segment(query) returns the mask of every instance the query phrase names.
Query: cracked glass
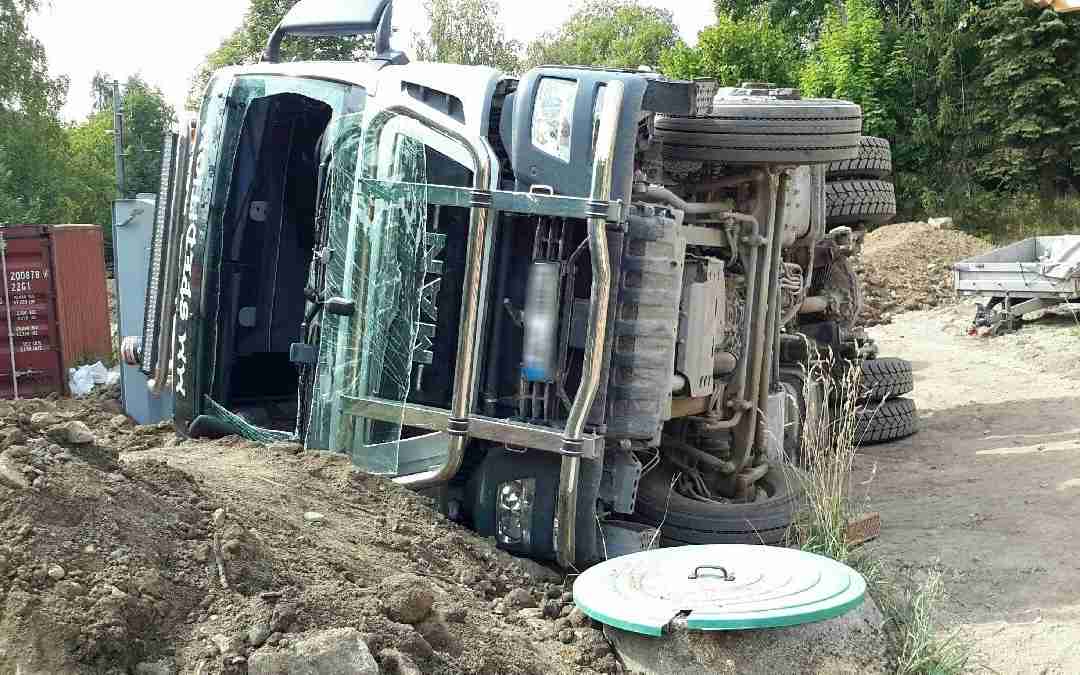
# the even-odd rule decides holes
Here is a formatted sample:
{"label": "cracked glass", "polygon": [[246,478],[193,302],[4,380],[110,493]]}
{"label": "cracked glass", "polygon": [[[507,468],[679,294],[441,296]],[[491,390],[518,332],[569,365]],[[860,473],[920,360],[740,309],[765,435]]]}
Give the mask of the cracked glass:
{"label": "cracked glass", "polygon": [[[443,253],[447,236],[440,232],[440,220],[452,210],[429,205],[427,185],[450,175],[471,187],[472,162],[466,148],[412,118],[382,112],[342,119],[334,149],[327,188],[328,245],[326,250],[324,296],[353,300],[356,310],[351,316],[323,315],[307,445],[350,455],[355,465],[366,471],[386,475],[418,473],[445,463],[448,436],[407,426],[404,406],[422,397],[426,379],[433,370],[447,371],[453,354],[436,362],[434,345],[443,279]],[[378,408],[379,413],[364,414],[357,402]]]}

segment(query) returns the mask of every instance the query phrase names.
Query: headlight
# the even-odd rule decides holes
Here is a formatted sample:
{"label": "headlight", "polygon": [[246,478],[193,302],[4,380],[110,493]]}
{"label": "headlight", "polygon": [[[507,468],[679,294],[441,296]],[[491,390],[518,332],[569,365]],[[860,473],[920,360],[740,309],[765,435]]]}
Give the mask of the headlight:
{"label": "headlight", "polygon": [[530,547],[531,543],[531,529],[532,513],[536,487],[536,479],[530,478],[511,481],[500,484],[498,488],[496,505],[497,539],[499,543],[506,545]]}
{"label": "headlight", "polygon": [[577,87],[576,81],[553,78],[544,78],[538,87],[532,121],[532,142],[534,146],[544,152],[565,162],[569,163],[571,150],[572,119]]}

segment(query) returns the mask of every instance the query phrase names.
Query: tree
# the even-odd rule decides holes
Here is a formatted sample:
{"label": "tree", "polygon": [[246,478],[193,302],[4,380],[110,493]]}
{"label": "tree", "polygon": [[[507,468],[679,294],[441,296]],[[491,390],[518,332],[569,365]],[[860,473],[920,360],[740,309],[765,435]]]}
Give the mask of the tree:
{"label": "tree", "polygon": [[1036,171],[1040,197],[1046,203],[1058,196],[1058,181],[1073,154],[1080,132],[1080,16],[1024,7],[1021,3],[992,3],[975,14],[974,29],[980,41],[982,58],[977,70],[978,107],[975,119],[980,131],[992,139],[994,150],[980,162],[978,170],[982,177],[1014,188],[1029,166]]}
{"label": "tree", "polygon": [[159,190],[162,144],[164,135],[175,121],[174,111],[158,88],[148,85],[138,74],[129,78],[124,87],[123,99],[124,115],[125,191],[129,198],[139,193],[155,193]]}
{"label": "tree", "polygon": [[543,35],[529,45],[525,59],[529,67],[546,64],[595,66],[610,68],[636,69],[641,66],[657,67],[661,65],[664,55],[679,43],[678,33],[672,14],[667,11],[640,5],[636,0],[592,0],[554,32]]}
{"label": "tree", "polygon": [[786,33],[804,41],[812,41],[816,38],[828,6],[836,0],[768,0],[764,3],[759,0],[713,0],[718,17],[727,17],[738,20],[749,18],[761,12],[767,14],[771,23],[779,27]]}
{"label": "tree", "polygon": [[663,57],[663,71],[670,76],[686,79],[699,78],[713,78],[723,86],[734,86],[744,81],[772,82],[782,86],[796,84],[803,56],[793,38],[771,20],[767,11],[760,10],[738,17],[728,14],[720,14],[715,25],[705,28],[699,35],[697,46],[692,48],[680,43]]}
{"label": "tree", "polygon": [[[188,98],[188,107],[197,110],[206,86],[213,72],[223,67],[257,62],[262,54],[273,30],[285,15],[299,0],[251,0],[248,9],[240,26],[206,57],[194,75]],[[291,36],[284,38],[281,48],[282,61],[307,60],[335,60],[339,61],[360,60],[370,53],[373,43],[371,37],[314,38]]]}
{"label": "tree", "polygon": [[[67,135],[70,157],[67,167],[68,176],[66,193],[67,203],[65,209],[68,214],[66,220],[77,223],[98,223],[108,228],[112,219],[111,205],[115,194],[115,169],[112,128],[113,122],[111,113],[103,111],[92,115],[86,120],[70,128]],[[149,192],[157,192],[159,187],[155,185]]]}
{"label": "tree", "polygon": [[426,0],[425,7],[430,23],[429,33],[425,36],[418,34],[414,36],[414,47],[418,60],[469,65],[486,65],[511,73],[518,71],[520,43],[507,38],[505,31],[499,20],[499,4],[493,0]]}
{"label": "tree", "polygon": [[878,9],[867,0],[841,0],[828,11],[817,43],[801,74],[800,85],[804,95],[845,99],[859,104],[863,109],[864,134],[891,137],[895,131],[895,123],[882,101],[885,66],[883,55],[884,25],[878,13]]}
{"label": "tree", "polygon": [[65,145],[64,133],[57,116],[66,96],[67,82],[65,78],[50,78],[44,47],[29,31],[28,16],[39,7],[37,0],[0,0],[0,135],[0,223],[39,223],[59,220],[62,216]]}

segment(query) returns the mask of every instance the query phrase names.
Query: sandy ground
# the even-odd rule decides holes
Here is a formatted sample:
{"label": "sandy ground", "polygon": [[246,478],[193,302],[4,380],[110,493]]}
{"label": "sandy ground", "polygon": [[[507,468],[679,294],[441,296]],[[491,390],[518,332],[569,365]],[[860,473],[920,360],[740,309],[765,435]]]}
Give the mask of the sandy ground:
{"label": "sandy ground", "polygon": [[950,596],[945,608],[947,622],[971,636],[978,650],[977,666],[986,672],[1055,674],[1080,673],[1080,322],[1071,315],[1048,316],[1017,333],[989,340],[965,335],[975,306],[964,305],[898,315],[893,324],[871,330],[885,354],[905,357],[915,363],[916,399],[922,415],[922,430],[916,436],[896,443],[863,449],[856,463],[856,485],[882,517],[882,537],[872,546],[896,567],[916,574],[935,567],[944,573]]}

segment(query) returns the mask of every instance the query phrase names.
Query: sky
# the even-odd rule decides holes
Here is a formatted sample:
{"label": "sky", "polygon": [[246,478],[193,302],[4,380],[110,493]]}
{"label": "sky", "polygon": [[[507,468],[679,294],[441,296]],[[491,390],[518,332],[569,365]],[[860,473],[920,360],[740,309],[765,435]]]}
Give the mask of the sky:
{"label": "sky", "polygon": [[[136,73],[162,90],[177,109],[183,108],[191,76],[206,54],[215,49],[241,22],[249,0],[186,0],[182,3],[160,0],[51,0],[30,25],[36,36],[43,42],[52,74],[69,76],[71,85],[63,116],[72,121],[87,116],[91,107],[90,80],[98,70],[123,80]],[[583,0],[500,0],[501,17],[510,37],[526,43],[563,23]],[[641,0],[642,4],[665,8],[673,13],[683,38],[693,45],[700,30],[714,21],[713,0]],[[412,33],[427,29],[421,0],[395,0],[396,47],[407,49]]]}

